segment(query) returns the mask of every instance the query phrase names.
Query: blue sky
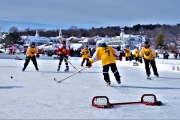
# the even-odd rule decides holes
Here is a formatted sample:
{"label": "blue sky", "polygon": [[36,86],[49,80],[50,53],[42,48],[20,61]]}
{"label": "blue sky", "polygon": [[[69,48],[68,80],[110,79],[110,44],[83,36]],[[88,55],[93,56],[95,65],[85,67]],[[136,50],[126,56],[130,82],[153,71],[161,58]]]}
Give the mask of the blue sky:
{"label": "blue sky", "polygon": [[0,23],[1,31],[7,31],[11,27],[15,26],[23,30],[26,28],[35,29],[42,28],[47,30],[50,29],[60,29],[58,28],[67,29],[72,26],[76,26],[79,28],[84,28],[88,29],[93,27],[98,28],[96,27],[119,26],[132,26],[138,24],[166,24],[175,25],[180,22],[180,9],[179,4],[180,6],[180,0],[0,0]]}

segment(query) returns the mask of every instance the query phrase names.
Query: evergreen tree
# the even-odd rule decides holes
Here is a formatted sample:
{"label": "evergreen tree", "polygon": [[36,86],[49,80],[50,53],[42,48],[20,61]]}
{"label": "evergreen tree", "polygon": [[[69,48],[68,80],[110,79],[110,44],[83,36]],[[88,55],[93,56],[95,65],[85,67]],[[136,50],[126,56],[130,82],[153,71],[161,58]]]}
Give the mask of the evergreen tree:
{"label": "evergreen tree", "polygon": [[157,47],[161,49],[162,49],[164,45],[164,37],[162,33],[163,32],[160,32],[157,37]]}

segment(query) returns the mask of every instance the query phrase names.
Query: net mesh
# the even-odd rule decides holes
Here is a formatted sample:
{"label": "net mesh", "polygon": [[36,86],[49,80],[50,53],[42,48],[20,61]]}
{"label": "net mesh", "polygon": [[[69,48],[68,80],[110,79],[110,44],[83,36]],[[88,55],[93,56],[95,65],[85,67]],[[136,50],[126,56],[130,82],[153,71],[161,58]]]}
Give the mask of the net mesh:
{"label": "net mesh", "polygon": [[142,102],[149,103],[154,103],[155,101],[155,97],[150,95],[146,96],[143,96]]}
{"label": "net mesh", "polygon": [[96,105],[103,107],[103,106],[107,106],[108,105],[108,101],[107,98],[99,97],[101,98],[95,98],[93,103]]}

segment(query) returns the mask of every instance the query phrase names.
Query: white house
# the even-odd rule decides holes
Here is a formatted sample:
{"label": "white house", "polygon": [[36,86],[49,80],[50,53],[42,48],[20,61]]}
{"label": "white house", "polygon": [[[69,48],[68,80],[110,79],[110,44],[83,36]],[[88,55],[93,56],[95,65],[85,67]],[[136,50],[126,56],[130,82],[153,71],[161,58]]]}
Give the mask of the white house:
{"label": "white house", "polygon": [[145,37],[141,35],[136,35],[126,34],[124,33],[124,29],[121,29],[121,31],[120,36],[113,37],[105,43],[107,43],[107,45],[116,46],[121,46],[121,49],[123,49],[127,46],[129,46],[131,50],[135,49],[136,47],[137,46],[141,43],[145,41]]}
{"label": "white house", "polygon": [[41,37],[40,38],[39,33],[36,29],[36,33],[35,36],[28,36],[30,35],[26,36],[21,36],[21,38],[25,43],[27,46],[31,44],[32,42],[36,42],[34,43],[38,46],[44,44],[46,44],[50,42],[50,38],[45,37]]}

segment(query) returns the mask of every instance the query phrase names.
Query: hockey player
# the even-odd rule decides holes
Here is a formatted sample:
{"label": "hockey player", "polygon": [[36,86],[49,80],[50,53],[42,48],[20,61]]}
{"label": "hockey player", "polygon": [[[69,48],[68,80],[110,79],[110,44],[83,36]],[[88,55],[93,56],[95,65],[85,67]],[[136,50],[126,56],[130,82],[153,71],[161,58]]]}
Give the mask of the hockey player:
{"label": "hockey player", "polygon": [[81,63],[82,68],[85,61],[86,59],[86,67],[89,60],[90,54],[90,52],[87,45],[80,53],[82,54],[82,57],[83,59]]}
{"label": "hockey player", "polygon": [[140,52],[138,48],[139,47],[137,47],[134,52],[135,60],[136,62],[139,61],[139,56]]}
{"label": "hockey player", "polygon": [[128,45],[124,51],[126,59],[127,62],[128,60],[131,61],[131,51],[129,46]]}
{"label": "hockey player", "polygon": [[30,60],[32,61],[37,71],[39,70],[38,67],[36,59],[36,57],[39,57],[38,50],[36,47],[34,42],[33,41],[31,45],[30,46],[30,48],[29,46],[26,52],[26,57],[23,69],[21,70],[24,71],[28,65]]}
{"label": "hockey player", "polygon": [[150,69],[149,64],[151,64],[153,71],[155,76],[159,77],[159,75],[157,71],[156,63],[155,62],[155,58],[156,54],[154,49],[151,47],[150,46],[148,41],[145,41],[144,44],[144,46],[141,51],[139,60],[141,64],[142,62],[142,56],[144,59],[146,73],[148,77],[149,80],[150,78]]}
{"label": "hockey player", "polygon": [[59,58],[60,56],[59,63],[57,71],[59,71],[63,60],[63,58],[66,66],[66,69],[63,71],[69,71],[69,68],[67,60],[68,60],[68,56],[70,56],[70,50],[68,45],[66,45],[66,41],[64,41],[63,40],[62,45],[61,44],[57,51],[58,53]]}
{"label": "hockey player", "polygon": [[100,45],[96,50],[93,56],[91,57],[93,58],[90,58],[88,63],[87,66],[89,67],[93,66],[91,64],[95,62],[96,62],[101,59],[102,61],[103,71],[104,79],[108,86],[110,86],[111,83],[108,71],[109,71],[109,67],[111,67],[111,71],[112,71],[116,79],[116,80],[120,85],[121,81],[119,73],[117,69],[116,63],[114,55],[119,56],[119,57],[120,60],[122,60],[122,56],[121,58],[119,55],[119,52],[113,48],[109,46],[107,46],[105,42],[102,40],[100,44],[98,45]]}

